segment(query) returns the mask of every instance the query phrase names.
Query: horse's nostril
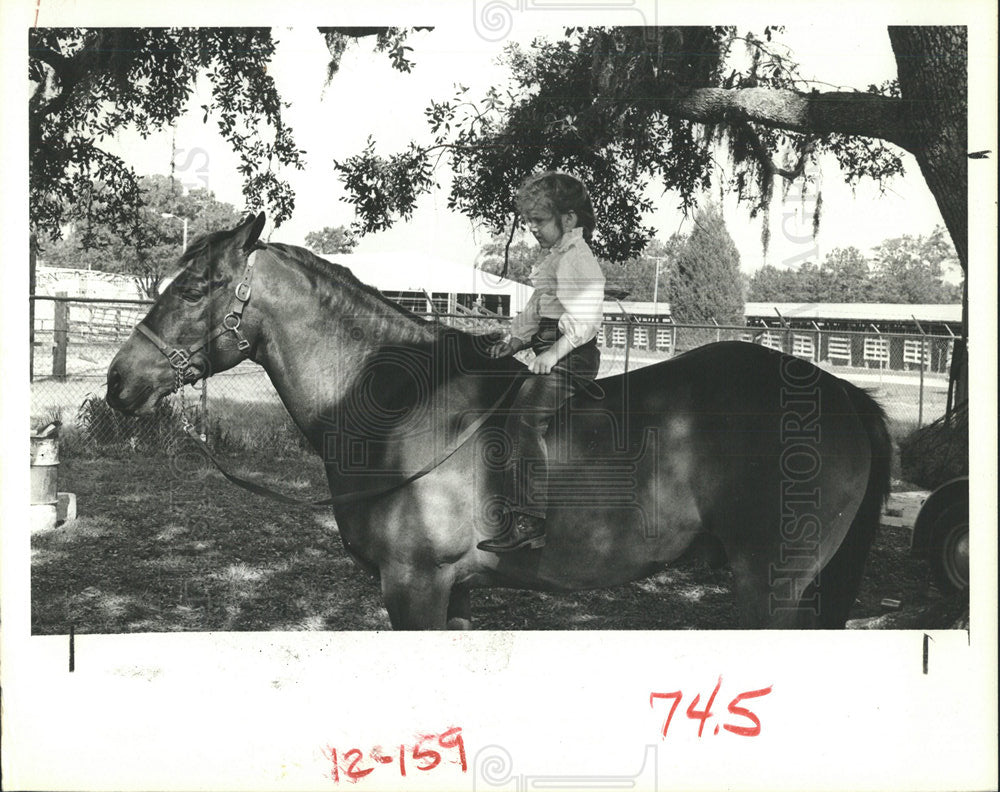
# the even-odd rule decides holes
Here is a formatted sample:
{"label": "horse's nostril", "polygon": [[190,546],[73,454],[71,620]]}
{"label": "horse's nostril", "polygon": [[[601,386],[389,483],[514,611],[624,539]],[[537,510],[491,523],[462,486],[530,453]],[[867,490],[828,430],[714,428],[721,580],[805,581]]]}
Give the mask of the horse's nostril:
{"label": "horse's nostril", "polygon": [[113,397],[118,395],[121,389],[122,380],[120,372],[118,371],[116,367],[112,366],[109,371],[107,384],[108,390],[108,394]]}

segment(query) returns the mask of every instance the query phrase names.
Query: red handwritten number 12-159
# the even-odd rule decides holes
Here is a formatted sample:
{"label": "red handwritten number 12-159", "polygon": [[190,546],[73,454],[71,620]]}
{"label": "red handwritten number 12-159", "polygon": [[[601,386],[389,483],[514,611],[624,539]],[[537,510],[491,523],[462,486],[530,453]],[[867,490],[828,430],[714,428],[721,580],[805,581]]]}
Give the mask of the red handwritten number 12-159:
{"label": "red handwritten number 12-159", "polygon": [[[716,724],[713,733],[717,735],[720,731],[720,727],[734,734],[749,737],[757,737],[761,731],[761,721],[750,709],[740,705],[744,700],[762,697],[771,693],[772,685],[762,689],[743,692],[735,696],[730,702],[727,709],[729,715],[744,719],[746,722],[742,722]],[[698,736],[702,737],[706,723],[714,714],[712,708],[722,684],[721,675],[706,703],[704,709],[697,709],[700,699],[700,694],[696,695],[687,707],[686,714],[688,718],[699,721]],[[667,693],[655,692],[650,693],[650,706],[655,708],[657,700],[673,700],[665,719],[661,734],[666,738],[674,714],[683,698],[683,692],[679,690]]]}
{"label": "red handwritten number 12-159", "polygon": [[[467,761],[464,743],[460,727],[454,727],[440,734],[420,735],[414,745],[398,744],[398,750],[386,751],[379,747],[372,748],[367,754],[359,748],[352,748],[342,753],[334,746],[327,747],[327,754],[332,762],[331,776],[334,781],[340,783],[342,776],[348,781],[354,783],[368,776],[381,766],[395,765],[401,778],[414,769],[424,772],[436,769],[447,755],[449,761],[460,765],[462,773],[467,772]],[[443,751],[436,750],[427,744],[435,745]]]}

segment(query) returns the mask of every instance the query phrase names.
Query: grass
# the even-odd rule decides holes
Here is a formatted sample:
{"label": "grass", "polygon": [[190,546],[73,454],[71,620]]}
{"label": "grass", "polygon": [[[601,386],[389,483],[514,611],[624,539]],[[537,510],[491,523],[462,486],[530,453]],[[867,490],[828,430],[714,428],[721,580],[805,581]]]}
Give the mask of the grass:
{"label": "grass", "polygon": [[[196,630],[338,629],[349,623],[352,629],[388,628],[375,582],[347,558],[329,513],[315,513],[255,498],[202,468],[179,473],[167,458],[137,457],[133,459],[65,460],[60,471],[61,487],[77,493],[80,517],[69,524],[32,536],[32,632],[38,634],[64,633],[72,623],[80,633],[154,632]],[[278,468],[271,459],[272,484],[286,488],[322,492],[326,482],[319,463],[303,460],[288,483],[287,461]],[[239,460],[230,461],[240,471]]]}
{"label": "grass", "polygon": [[[153,416],[125,416],[108,407],[102,394],[90,393],[77,405],[48,404],[33,410],[30,425],[34,430],[54,420],[61,421],[60,440],[62,454],[78,456],[98,456],[143,453],[151,454],[168,453],[183,437],[183,414],[200,429],[200,410],[188,399],[186,404],[176,397],[162,400]],[[298,456],[308,449],[308,445],[282,404],[275,400],[247,401],[218,396],[212,400],[206,429],[207,439],[215,451],[239,453],[255,453],[263,447],[276,456]]]}

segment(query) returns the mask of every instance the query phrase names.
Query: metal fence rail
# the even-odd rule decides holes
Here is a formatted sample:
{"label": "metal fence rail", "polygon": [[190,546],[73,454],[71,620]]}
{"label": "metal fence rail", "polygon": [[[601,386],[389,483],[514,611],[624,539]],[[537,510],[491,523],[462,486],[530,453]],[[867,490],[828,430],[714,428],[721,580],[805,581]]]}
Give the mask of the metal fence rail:
{"label": "metal fence rail", "polygon": [[[304,448],[299,435],[263,370],[249,361],[168,398],[153,418],[127,418],[114,413],[103,403],[106,373],[112,357],[150,306],[150,301],[36,297],[32,358],[31,411],[32,427],[57,419],[84,435],[88,443],[155,452],[177,438],[183,412],[212,444],[236,449],[267,448],[277,454],[297,452]],[[740,340],[779,349],[802,358],[872,391],[888,412],[896,437],[945,414],[950,361],[955,341],[950,337],[919,334],[880,333],[874,328],[863,332],[751,327],[675,325],[667,322],[605,321],[598,338],[602,354],[601,376],[620,373],[668,359],[702,344],[725,340]],[[507,318],[461,314],[433,314],[423,318],[479,333],[504,329]]]}

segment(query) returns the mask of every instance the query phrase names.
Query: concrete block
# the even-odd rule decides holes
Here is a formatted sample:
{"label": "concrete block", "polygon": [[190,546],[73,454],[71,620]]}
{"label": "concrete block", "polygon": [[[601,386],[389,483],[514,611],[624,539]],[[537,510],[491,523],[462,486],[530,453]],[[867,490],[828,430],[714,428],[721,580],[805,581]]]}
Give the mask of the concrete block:
{"label": "concrete block", "polygon": [[63,522],[73,520],[77,517],[77,503],[75,493],[59,492],[57,504],[57,522]]}

